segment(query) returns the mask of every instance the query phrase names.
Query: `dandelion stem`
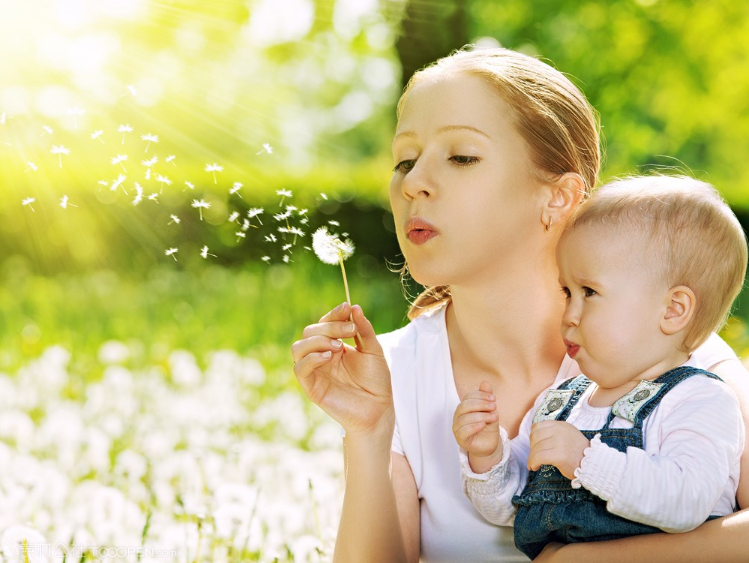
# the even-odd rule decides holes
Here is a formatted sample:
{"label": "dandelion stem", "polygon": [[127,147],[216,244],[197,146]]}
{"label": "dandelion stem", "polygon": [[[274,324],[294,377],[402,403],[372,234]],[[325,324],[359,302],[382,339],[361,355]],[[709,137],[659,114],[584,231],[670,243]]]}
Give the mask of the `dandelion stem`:
{"label": "dandelion stem", "polygon": [[351,305],[350,293],[349,295],[349,290],[343,257],[339,254],[339,262],[341,267],[343,278],[346,296],[347,302]]}

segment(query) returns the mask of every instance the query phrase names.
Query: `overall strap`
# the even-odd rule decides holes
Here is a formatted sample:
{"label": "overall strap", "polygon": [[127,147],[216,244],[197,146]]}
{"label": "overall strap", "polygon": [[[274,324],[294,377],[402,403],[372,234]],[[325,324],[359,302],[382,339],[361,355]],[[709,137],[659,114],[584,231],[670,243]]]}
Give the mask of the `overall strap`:
{"label": "overall strap", "polygon": [[644,420],[652,412],[671,389],[684,380],[696,375],[703,375],[714,379],[721,380],[718,376],[704,370],[690,366],[680,366],[663,374],[653,381],[643,380],[631,391],[615,402],[612,408],[612,415],[616,415],[631,421],[635,427],[641,428]]}
{"label": "overall strap", "polygon": [[583,375],[579,375],[564,382],[555,389],[548,390],[542,403],[534,415],[533,422],[539,422],[545,420],[566,420],[574,406],[585,391],[590,386],[591,381]]}

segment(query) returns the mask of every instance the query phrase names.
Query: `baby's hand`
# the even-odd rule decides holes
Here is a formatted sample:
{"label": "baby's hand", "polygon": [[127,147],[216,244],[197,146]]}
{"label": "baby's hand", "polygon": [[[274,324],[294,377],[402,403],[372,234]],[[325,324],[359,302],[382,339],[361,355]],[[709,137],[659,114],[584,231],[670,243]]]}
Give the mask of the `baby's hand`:
{"label": "baby's hand", "polygon": [[565,421],[547,420],[534,424],[531,429],[530,440],[530,452],[528,460],[528,468],[535,471],[542,465],[554,465],[566,477],[571,480],[575,479],[574,470],[579,467],[585,450],[590,444],[589,440],[573,425]]}
{"label": "baby's hand", "polygon": [[470,392],[465,395],[456,410],[453,422],[453,433],[459,445],[468,452],[468,459],[472,470],[476,473],[484,473],[501,461],[503,452],[499,429],[496,401],[489,383],[485,381],[480,384],[479,390]]}

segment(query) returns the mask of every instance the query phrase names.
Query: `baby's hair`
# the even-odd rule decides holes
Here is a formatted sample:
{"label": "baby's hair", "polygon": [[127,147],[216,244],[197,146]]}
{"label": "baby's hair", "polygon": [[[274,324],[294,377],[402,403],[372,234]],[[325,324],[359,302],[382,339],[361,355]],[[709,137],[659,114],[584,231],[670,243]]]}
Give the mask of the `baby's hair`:
{"label": "baby's hair", "polygon": [[692,351],[723,325],[729,314],[732,304],[742,288],[747,268],[747,240],[738,220],[722,197],[710,184],[685,176],[650,175],[630,177],[613,181],[596,190],[592,196],[578,208],[566,225],[565,232],[587,225],[598,225],[607,228],[622,228],[628,233],[644,233],[649,244],[648,248],[637,248],[647,266],[654,267],[653,274],[670,287],[684,285],[694,291],[696,297],[695,312],[685,332],[682,347],[687,351]]}
{"label": "baby's hair", "polygon": [[[398,114],[414,85],[425,79],[463,73],[483,78],[515,112],[513,123],[526,143],[531,159],[538,169],[549,177],[558,177],[570,171],[579,174],[585,183],[586,191],[590,191],[596,185],[601,161],[599,127],[597,114],[577,87],[559,71],[532,57],[503,48],[475,49],[470,45],[415,73],[408,82],[398,104]],[[425,310],[436,306],[450,299],[449,285],[429,288],[416,298],[407,316],[412,319]]]}

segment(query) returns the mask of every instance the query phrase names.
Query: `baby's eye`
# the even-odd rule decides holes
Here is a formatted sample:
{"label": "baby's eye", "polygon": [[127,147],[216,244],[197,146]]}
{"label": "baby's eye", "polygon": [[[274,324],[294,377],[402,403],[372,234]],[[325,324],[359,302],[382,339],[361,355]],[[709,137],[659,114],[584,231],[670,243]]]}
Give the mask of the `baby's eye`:
{"label": "baby's eye", "polygon": [[401,173],[405,173],[411,170],[414,166],[416,161],[413,159],[405,160],[401,161],[394,167],[393,172]]}
{"label": "baby's eye", "polygon": [[569,299],[571,296],[569,289],[566,287],[561,287],[561,292],[564,294],[565,298]]}
{"label": "baby's eye", "polygon": [[581,288],[583,289],[585,297],[588,297],[593,296],[597,294],[597,292],[589,287],[585,287]]}
{"label": "baby's eye", "polygon": [[475,164],[479,161],[479,157],[459,155],[455,155],[449,159],[459,165],[464,166]]}

